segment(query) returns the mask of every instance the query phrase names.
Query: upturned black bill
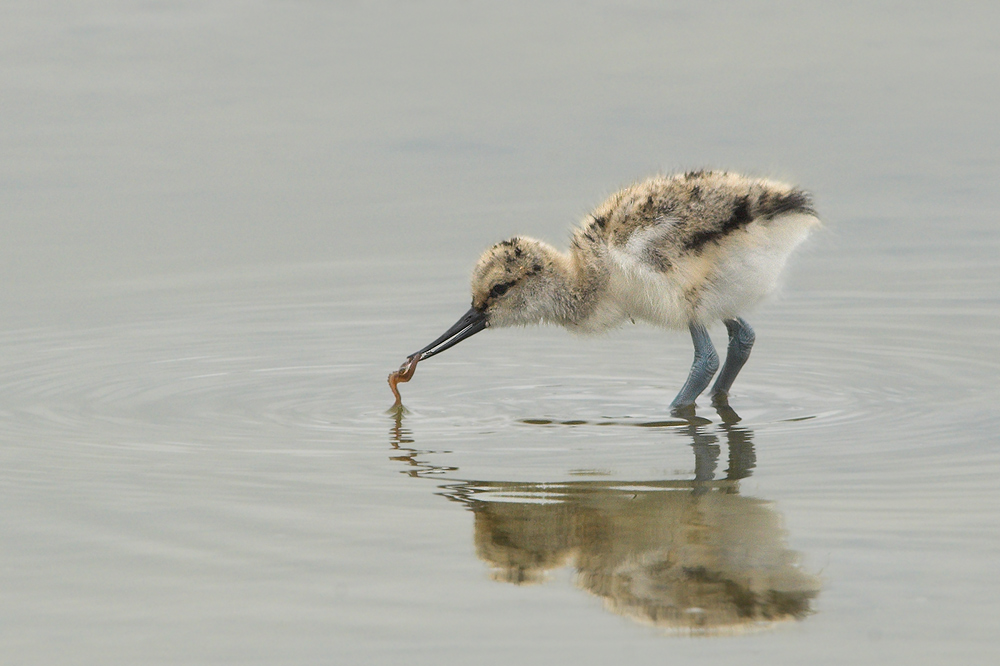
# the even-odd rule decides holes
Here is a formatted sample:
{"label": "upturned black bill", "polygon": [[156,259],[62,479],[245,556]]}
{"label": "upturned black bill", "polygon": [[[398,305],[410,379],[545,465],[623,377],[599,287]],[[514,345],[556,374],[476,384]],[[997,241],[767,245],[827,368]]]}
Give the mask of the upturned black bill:
{"label": "upturned black bill", "polygon": [[485,313],[472,308],[457,322],[442,335],[423,349],[411,354],[408,359],[420,353],[421,361],[437,354],[453,346],[459,342],[481,331],[487,327],[487,318]]}

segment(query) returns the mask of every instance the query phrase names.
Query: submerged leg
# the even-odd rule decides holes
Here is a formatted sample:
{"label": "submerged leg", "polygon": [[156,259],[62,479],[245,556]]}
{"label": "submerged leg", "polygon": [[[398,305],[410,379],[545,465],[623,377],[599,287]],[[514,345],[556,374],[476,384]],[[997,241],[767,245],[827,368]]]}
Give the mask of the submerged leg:
{"label": "submerged leg", "polygon": [[723,367],[711,391],[713,399],[724,398],[728,393],[736,377],[748,359],[755,340],[754,331],[746,321],[739,317],[724,321],[729,335],[729,342],[727,354]]}
{"label": "submerged leg", "polygon": [[671,404],[671,407],[676,408],[693,404],[695,400],[704,390],[719,367],[719,359],[706,328],[699,324],[693,324],[689,326],[695,349],[694,360],[688,377],[684,385]]}

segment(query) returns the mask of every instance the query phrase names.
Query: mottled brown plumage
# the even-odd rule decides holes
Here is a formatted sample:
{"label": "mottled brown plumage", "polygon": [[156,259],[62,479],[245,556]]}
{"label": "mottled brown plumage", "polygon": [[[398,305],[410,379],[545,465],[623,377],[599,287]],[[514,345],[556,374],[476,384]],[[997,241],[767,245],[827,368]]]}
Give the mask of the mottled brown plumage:
{"label": "mottled brown plumage", "polygon": [[690,404],[705,387],[719,364],[705,327],[717,321],[725,322],[730,334],[730,354],[712,394],[724,395],[749,354],[754,331],[738,316],[755,305],[773,290],[789,255],[819,222],[807,192],[780,182],[713,170],[649,178],[614,193],[588,216],[574,234],[567,254],[533,238],[515,237],[498,243],[483,253],[472,274],[472,309],[449,332],[421,351],[426,358],[487,327],[553,323],[581,332],[600,332],[629,321],[644,321],[667,328],[690,328],[696,347],[695,367],[673,406]]}
{"label": "mottled brown plumage", "polygon": [[472,274],[473,307],[485,309],[491,316],[490,326],[550,322],[585,331],[598,331],[635,319],[673,328],[683,328],[692,322],[709,323],[731,317],[752,306],[771,291],[789,253],[817,220],[807,193],[782,183],[725,172],[691,172],[673,176],[657,176],[621,189],[596,208],[574,233],[569,254],[564,255],[545,243],[521,236],[498,243],[485,253]]}

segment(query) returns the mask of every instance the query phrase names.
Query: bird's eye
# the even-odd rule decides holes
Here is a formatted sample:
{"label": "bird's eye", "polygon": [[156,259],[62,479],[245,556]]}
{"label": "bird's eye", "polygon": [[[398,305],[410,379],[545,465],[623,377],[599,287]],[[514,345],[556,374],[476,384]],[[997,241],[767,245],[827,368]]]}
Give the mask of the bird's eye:
{"label": "bird's eye", "polygon": [[490,292],[490,296],[494,298],[502,296],[508,291],[509,285],[505,283],[501,283],[496,285],[492,288]]}

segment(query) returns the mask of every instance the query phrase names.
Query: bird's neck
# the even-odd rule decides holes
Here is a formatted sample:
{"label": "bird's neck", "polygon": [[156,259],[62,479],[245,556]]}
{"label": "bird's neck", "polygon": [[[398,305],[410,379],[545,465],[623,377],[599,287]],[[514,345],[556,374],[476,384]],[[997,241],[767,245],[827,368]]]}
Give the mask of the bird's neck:
{"label": "bird's neck", "polygon": [[553,249],[551,258],[553,270],[553,279],[550,294],[554,322],[570,328],[575,328],[581,325],[593,311],[599,298],[600,293],[607,279],[594,255],[596,248],[574,244],[567,253],[563,253]]}

